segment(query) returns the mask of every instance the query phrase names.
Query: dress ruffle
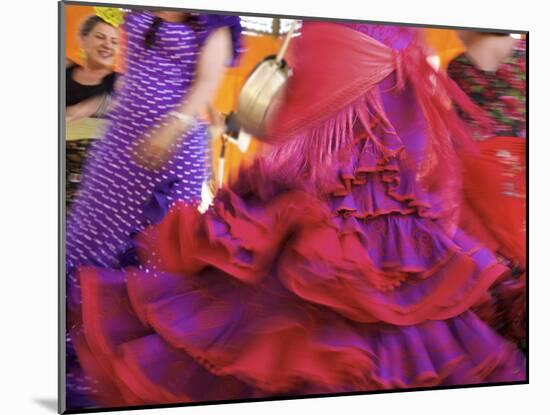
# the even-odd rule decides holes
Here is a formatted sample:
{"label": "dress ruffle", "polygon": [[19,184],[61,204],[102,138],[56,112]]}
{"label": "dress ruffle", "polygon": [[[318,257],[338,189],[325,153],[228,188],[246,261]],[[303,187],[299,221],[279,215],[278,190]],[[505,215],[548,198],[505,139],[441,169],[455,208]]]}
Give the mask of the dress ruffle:
{"label": "dress ruffle", "polygon": [[[214,205],[202,216],[192,204],[176,203],[158,225],[150,226],[136,240],[141,266],[121,271],[81,267],[82,312],[72,334],[84,367],[109,389],[98,399],[111,405],[164,403],[344,392],[445,385],[525,381],[525,357],[470,310],[487,299],[487,290],[507,271],[492,254],[446,221],[454,207],[438,185],[452,177],[450,168],[430,182],[424,179],[445,165],[424,165],[422,145],[439,145],[446,139],[445,118],[432,108],[432,117],[445,132],[427,144],[426,125],[419,122],[420,112],[411,89],[396,90],[394,96],[380,93],[385,81],[304,137],[289,141],[241,171],[237,182],[217,194]],[[427,108],[431,100],[428,84],[421,102]],[[399,127],[395,121],[405,110],[408,118]],[[304,150],[303,164],[295,163],[299,149]],[[355,130],[357,117],[361,118],[361,131]],[[431,153],[444,155],[448,148]]]}
{"label": "dress ruffle", "polygon": [[83,347],[89,351],[90,359],[81,359],[83,364],[105,388],[104,402],[114,405],[165,403],[292,395],[313,389],[320,393],[523,380],[522,356],[469,311],[449,320],[427,321],[414,326],[400,327],[383,323],[360,324],[346,319],[329,308],[309,304],[289,293],[272,274],[261,284],[246,284],[228,277],[223,272],[211,269],[192,277],[163,273],[152,274],[135,269],[126,273],[85,268],[81,271],[82,285],[85,292],[83,314],[84,334],[72,334],[81,356]]}
{"label": "dress ruffle", "polygon": [[[76,350],[88,350],[93,357],[91,366],[105,368],[100,383],[118,379],[115,390],[123,390],[120,404],[161,403],[290,395],[314,391],[321,393],[524,380],[523,356],[469,310],[506,269],[493,256],[460,232],[450,237],[434,218],[409,211],[364,215],[343,215],[340,205],[328,203],[301,190],[279,191],[267,201],[248,192],[265,178],[256,163],[240,179],[240,193],[228,189],[219,194],[214,207],[201,216],[194,206],[181,203],[174,206],[162,222],[139,236],[140,258],[144,266],[123,272],[88,268],[79,270],[83,296],[82,329],[72,336],[83,340]],[[364,187],[357,198],[365,198],[368,187],[355,183],[352,187]],[[113,396],[102,398],[112,404]],[[382,170],[365,174],[382,175]]]}
{"label": "dress ruffle", "polygon": [[142,260],[166,271],[188,275],[200,272],[207,267],[214,267],[247,284],[261,284],[274,266],[278,277],[288,290],[305,301],[328,307],[349,319],[359,322],[385,322],[398,325],[416,324],[427,319],[443,319],[455,316],[469,309],[497,278],[506,271],[490,252],[477,245],[464,234],[457,233],[450,239],[436,221],[416,215],[393,214],[375,215],[367,221],[353,216],[336,215],[322,202],[300,191],[288,191],[277,196],[266,206],[246,202],[233,192],[226,190],[213,211],[201,215],[191,206],[181,204],[170,212],[160,226],[141,236],[141,245],[150,247],[153,239],[158,250],[142,250]]}
{"label": "dress ruffle", "polygon": [[437,208],[437,203],[432,203],[435,196],[427,193],[419,184],[415,177],[415,167],[406,152],[405,147],[395,131],[389,130],[379,135],[377,142],[365,135],[355,140],[355,151],[351,154],[346,154],[349,163],[342,163],[334,179],[334,184],[328,189],[334,196],[331,206],[336,212],[362,219],[395,213],[404,215],[415,213],[423,217],[438,217],[440,213]]}

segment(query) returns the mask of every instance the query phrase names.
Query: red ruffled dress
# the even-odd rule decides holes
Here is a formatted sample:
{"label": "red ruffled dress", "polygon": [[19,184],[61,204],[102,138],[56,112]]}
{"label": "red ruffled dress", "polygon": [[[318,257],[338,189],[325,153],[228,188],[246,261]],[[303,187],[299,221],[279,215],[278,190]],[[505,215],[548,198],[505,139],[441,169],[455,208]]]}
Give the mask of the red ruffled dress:
{"label": "red ruffled dress", "polygon": [[301,37],[293,44],[294,74],[272,117],[268,135],[277,145],[241,172],[237,182],[217,195],[214,205],[202,216],[193,205],[177,204],[159,225],[148,229],[136,240],[143,266],[122,271],[86,267],[80,269],[82,311],[73,318],[81,323],[71,334],[83,368],[101,386],[97,401],[107,406],[188,402],[449,385],[525,381],[525,357],[469,309],[484,298],[490,286],[507,270],[489,252],[456,227],[458,185],[452,149],[462,130],[451,108],[450,97],[463,98],[445,77],[432,71],[410,32],[397,28],[366,25],[348,26],[324,23],[305,23]]}

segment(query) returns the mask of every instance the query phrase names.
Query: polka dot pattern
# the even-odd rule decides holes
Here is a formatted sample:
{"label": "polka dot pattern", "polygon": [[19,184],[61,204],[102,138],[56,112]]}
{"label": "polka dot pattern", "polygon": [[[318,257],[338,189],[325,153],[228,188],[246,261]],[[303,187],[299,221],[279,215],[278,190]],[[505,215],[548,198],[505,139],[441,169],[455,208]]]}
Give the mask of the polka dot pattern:
{"label": "polka dot pattern", "polygon": [[111,124],[103,139],[98,142],[91,151],[85,167],[81,187],[67,219],[66,246],[67,269],[72,270],[80,265],[87,264],[103,267],[117,268],[121,266],[119,257],[130,244],[130,235],[148,224],[146,209],[153,195],[159,192],[167,199],[168,206],[178,200],[196,203],[200,201],[202,184],[208,177],[208,132],[206,124],[198,123],[175,146],[172,158],[162,167],[154,171],[144,169],[134,162],[135,149],[139,138],[148,130],[182,102],[192,83],[201,40],[204,34],[198,29],[185,24],[161,22],[152,48],[145,47],[144,38],[153,20],[151,12],[134,12],[127,15],[125,25],[128,36],[128,69],[115,107],[110,115]]}

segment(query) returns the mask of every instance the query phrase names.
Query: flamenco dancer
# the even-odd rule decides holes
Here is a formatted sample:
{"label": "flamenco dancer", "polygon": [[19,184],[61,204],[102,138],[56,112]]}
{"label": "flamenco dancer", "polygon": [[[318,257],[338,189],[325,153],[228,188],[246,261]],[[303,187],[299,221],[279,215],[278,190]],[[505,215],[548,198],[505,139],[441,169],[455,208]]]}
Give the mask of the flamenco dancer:
{"label": "flamenco dancer", "polygon": [[464,184],[465,204],[462,211],[462,222],[469,232],[500,256],[512,269],[508,276],[492,290],[492,299],[481,307],[480,314],[507,337],[516,341],[521,348],[525,348],[526,278],[526,164],[525,156],[526,134],[525,104],[526,88],[526,47],[525,40],[511,38],[508,33],[491,33],[467,32],[462,34],[467,50],[450,63],[448,73],[479,107],[490,120],[490,124],[482,128],[466,114],[461,114],[472,130],[478,150],[478,155],[465,154],[461,157],[464,167]]}
{"label": "flamenco dancer", "polygon": [[131,245],[130,235],[162,217],[160,212],[176,200],[195,202],[200,200],[201,185],[207,176],[206,157],[208,149],[207,126],[195,118],[196,113],[211,99],[224,72],[224,66],[236,58],[239,45],[240,25],[237,17],[209,15],[190,16],[180,12],[158,12],[140,11],[126,14],[124,27],[128,37],[127,64],[128,69],[116,105],[111,115],[112,123],[104,138],[98,143],[85,168],[84,179],[68,219],[66,243],[67,255],[66,265],[68,276],[79,266],[89,264],[104,267],[119,268],[130,259],[124,256]]}
{"label": "flamenco dancer", "polygon": [[191,203],[176,203],[160,224],[145,229],[136,239],[142,265],[121,270],[87,267],[79,268],[83,306],[71,335],[86,373],[98,381],[97,402],[106,406],[173,403],[448,385],[477,384],[525,380],[525,357],[470,310],[507,269],[488,251],[457,228],[460,188],[455,146],[468,147],[468,139],[449,99],[454,98],[473,114],[475,108],[452,82],[430,67],[414,32],[404,28],[358,24],[304,23],[302,36],[293,45],[294,73],[270,115],[266,137],[275,144],[272,151],[241,171],[237,181],[217,195],[213,206],[202,216]]}
{"label": "flamenco dancer", "polygon": [[[198,111],[211,100],[224,73],[225,65],[234,63],[240,47],[240,25],[238,17],[214,15],[191,15],[179,12],[134,11],[125,15],[124,28],[129,42],[125,51],[127,71],[114,108],[110,114],[111,124],[104,137],[94,147],[85,164],[83,179],[67,219],[66,230],[66,264],[68,309],[80,308],[80,289],[74,273],[79,266],[86,265],[113,268],[118,268],[138,261],[132,249],[131,236],[161,218],[171,204],[178,200],[194,203],[200,201],[202,184],[208,176],[207,159],[209,148],[207,125],[194,118]],[[69,398],[87,387],[74,386],[80,376],[71,372],[76,364],[69,359],[68,382]],[[68,343],[68,355],[72,356],[72,346]],[[69,312],[68,329],[72,325]]]}

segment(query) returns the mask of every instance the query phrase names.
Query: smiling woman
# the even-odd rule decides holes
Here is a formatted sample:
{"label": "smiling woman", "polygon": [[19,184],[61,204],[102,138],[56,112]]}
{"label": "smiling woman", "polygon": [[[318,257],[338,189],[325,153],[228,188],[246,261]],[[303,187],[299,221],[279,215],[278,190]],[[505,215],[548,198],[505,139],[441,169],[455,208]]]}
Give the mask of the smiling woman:
{"label": "smiling woman", "polygon": [[[79,30],[78,39],[81,49],[81,64],[70,62],[66,69],[66,113],[67,121],[83,120],[87,118],[103,118],[110,106],[117,76],[114,70],[114,64],[119,42],[119,30],[95,13],[85,19]],[[90,147],[100,132],[93,129],[74,139],[70,139],[66,142],[67,156],[66,183],[66,203],[68,208],[73,201],[80,182],[83,163]],[[69,123],[67,127],[69,137],[75,138],[71,131],[81,124]]]}
{"label": "smiling woman", "polygon": [[83,24],[80,30],[79,37],[83,55],[83,65],[72,63],[67,67],[67,90],[66,103],[68,116],[76,117],[89,116],[94,114],[92,106],[87,106],[88,112],[75,106],[91,98],[112,92],[116,75],[113,69],[114,63],[114,57],[118,47],[118,30],[98,16],[92,14]]}

